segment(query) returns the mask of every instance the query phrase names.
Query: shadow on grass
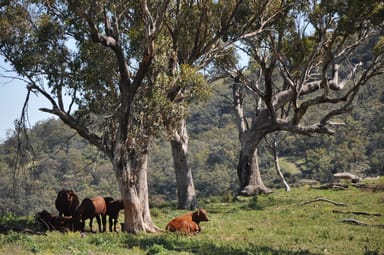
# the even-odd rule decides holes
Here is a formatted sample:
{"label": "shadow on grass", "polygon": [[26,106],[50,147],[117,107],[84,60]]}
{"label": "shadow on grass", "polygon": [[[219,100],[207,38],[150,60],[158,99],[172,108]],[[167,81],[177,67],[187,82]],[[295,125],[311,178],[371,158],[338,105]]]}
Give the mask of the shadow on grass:
{"label": "shadow on grass", "polygon": [[280,255],[316,255],[316,253],[312,253],[306,250],[300,251],[277,250],[266,246],[257,246],[250,244],[246,246],[242,246],[231,243],[220,242],[216,243],[209,240],[197,240],[192,237],[188,238],[174,234],[168,234],[170,235],[153,236],[127,235],[126,242],[127,248],[139,247],[147,252],[145,253],[150,255],[159,254],[175,254],[183,252],[192,254],[223,255],[236,254],[243,255],[257,254]]}

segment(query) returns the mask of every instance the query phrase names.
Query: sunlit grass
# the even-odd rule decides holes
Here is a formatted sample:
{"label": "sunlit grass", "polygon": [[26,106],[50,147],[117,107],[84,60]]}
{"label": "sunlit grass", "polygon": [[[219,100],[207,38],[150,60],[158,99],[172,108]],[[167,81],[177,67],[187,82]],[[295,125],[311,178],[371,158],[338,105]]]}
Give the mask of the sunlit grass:
{"label": "sunlit grass", "polygon": [[[345,212],[354,212],[358,211],[384,214],[384,191],[377,192],[365,191],[351,187],[346,190],[339,191],[310,189],[309,187],[294,188],[289,194],[280,189],[268,196],[260,196],[256,198],[245,198],[232,202],[222,202],[218,199],[204,200],[199,202],[208,212],[211,221],[201,223],[202,232],[194,236],[186,236],[168,233],[130,235],[122,233],[102,233],[94,234],[88,233],[83,239],[79,233],[65,233],[51,232],[44,236],[15,233],[4,234],[0,235],[0,254],[342,254],[384,254],[384,229],[377,226],[360,226],[342,222],[343,219],[352,218],[370,225],[384,224],[384,216],[363,215],[335,213],[335,209]],[[181,210],[175,210],[171,205],[159,208],[152,208],[152,218],[159,227],[164,228],[166,224],[171,218],[185,212]],[[320,201],[302,205],[303,202],[312,200],[321,197],[348,205],[343,207]]]}

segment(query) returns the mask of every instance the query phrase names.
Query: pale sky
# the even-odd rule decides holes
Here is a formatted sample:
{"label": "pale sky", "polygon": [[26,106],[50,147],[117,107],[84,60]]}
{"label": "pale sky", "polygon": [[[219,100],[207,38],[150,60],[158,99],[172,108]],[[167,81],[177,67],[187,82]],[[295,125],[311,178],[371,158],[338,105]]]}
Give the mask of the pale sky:
{"label": "pale sky", "polygon": [[[0,143],[4,141],[7,136],[7,132],[9,129],[14,130],[14,121],[21,117],[22,108],[27,94],[27,90],[24,82],[16,79],[12,79],[4,78],[4,76],[9,77],[13,75],[5,71],[6,69],[10,69],[2,59],[0,61]],[[42,107],[48,107],[49,105],[46,99],[41,96],[37,97],[35,94],[31,94],[28,106],[28,124],[31,128],[37,121],[48,119],[54,116],[37,110]]]}

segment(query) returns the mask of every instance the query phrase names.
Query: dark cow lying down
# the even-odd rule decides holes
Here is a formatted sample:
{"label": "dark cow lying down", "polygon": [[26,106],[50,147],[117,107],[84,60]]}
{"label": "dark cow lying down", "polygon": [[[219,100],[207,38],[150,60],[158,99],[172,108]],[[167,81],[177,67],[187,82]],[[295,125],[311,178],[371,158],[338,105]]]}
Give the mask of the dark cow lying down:
{"label": "dark cow lying down", "polygon": [[42,211],[38,213],[37,213],[35,217],[37,221],[38,221],[42,224],[45,229],[49,231],[53,231],[55,230],[63,232],[72,231],[80,231],[83,229],[83,225],[80,221],[79,219],[76,219],[70,216],[64,216],[54,215],[45,210]]}
{"label": "dark cow lying down", "polygon": [[166,225],[166,230],[172,232],[179,232],[187,234],[196,234],[201,231],[199,224],[202,221],[209,221],[207,214],[207,213],[204,209],[200,208],[195,212],[188,213],[174,218]]}

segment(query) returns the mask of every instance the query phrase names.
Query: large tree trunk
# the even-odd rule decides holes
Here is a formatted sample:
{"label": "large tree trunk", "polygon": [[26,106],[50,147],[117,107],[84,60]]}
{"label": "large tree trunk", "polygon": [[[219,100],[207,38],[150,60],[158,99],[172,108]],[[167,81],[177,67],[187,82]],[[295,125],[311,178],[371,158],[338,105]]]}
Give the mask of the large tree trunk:
{"label": "large tree trunk", "polygon": [[189,138],[187,133],[186,122],[184,119],[178,122],[178,127],[171,141],[172,153],[173,158],[176,177],[176,181],[178,202],[178,209],[184,209],[193,210],[196,208],[197,204],[196,194],[193,179],[191,170],[188,165],[188,142]]}
{"label": "large tree trunk", "polygon": [[252,196],[261,193],[267,194],[273,192],[265,186],[262,180],[259,167],[258,158],[258,149],[257,149],[261,139],[257,139],[258,142],[255,143],[254,137],[250,136],[248,140],[242,135],[241,142],[241,149],[237,171],[240,184],[240,195]]}
{"label": "large tree trunk", "polygon": [[125,217],[122,231],[131,233],[146,232],[155,232],[160,229],[153,224],[149,209],[147,177],[148,150],[143,150],[140,152],[133,150],[128,151],[126,146],[122,144],[116,145],[113,161],[113,166],[117,177],[122,199],[124,204],[124,213]]}
{"label": "large tree trunk", "polygon": [[[261,177],[258,160],[257,148],[261,140],[264,136],[261,132],[251,132],[248,126],[247,120],[244,113],[244,109],[243,100],[245,96],[245,89],[240,83],[239,78],[235,78],[232,89],[233,89],[233,102],[236,115],[236,122],[238,129],[241,148],[237,170],[240,186],[240,195],[245,195],[249,196],[256,195],[259,193],[269,193],[272,191],[264,185]],[[269,121],[267,118],[265,122]]]}

